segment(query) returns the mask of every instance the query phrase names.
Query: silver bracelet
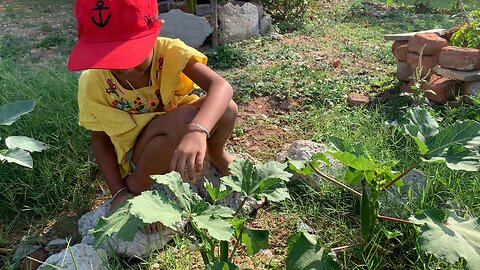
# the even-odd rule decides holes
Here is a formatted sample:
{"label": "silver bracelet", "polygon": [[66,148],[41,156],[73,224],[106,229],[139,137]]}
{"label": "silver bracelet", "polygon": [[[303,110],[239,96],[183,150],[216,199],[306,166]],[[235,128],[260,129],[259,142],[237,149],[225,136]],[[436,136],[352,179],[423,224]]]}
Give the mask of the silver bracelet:
{"label": "silver bracelet", "polygon": [[187,125],[187,128],[194,128],[194,129],[202,132],[206,134],[208,140],[209,137],[210,139],[210,134],[206,128],[201,125],[197,123],[191,123]]}
{"label": "silver bracelet", "polygon": [[120,189],[113,195],[111,200],[113,201],[120,192],[127,190],[128,191],[127,187],[124,187]]}

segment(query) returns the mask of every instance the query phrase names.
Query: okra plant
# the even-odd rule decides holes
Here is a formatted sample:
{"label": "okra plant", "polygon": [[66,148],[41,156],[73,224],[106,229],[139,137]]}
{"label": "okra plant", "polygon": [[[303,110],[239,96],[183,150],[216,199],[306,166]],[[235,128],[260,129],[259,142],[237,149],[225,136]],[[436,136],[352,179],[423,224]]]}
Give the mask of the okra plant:
{"label": "okra plant", "polygon": [[[395,184],[401,185],[401,178],[417,166],[421,162],[442,162],[451,170],[480,171],[480,123],[470,120],[466,120],[440,129],[438,124],[426,109],[415,107],[409,109],[401,123],[395,125],[411,137],[418,146],[419,154],[419,161],[400,173],[393,170],[396,161],[379,162],[370,155],[363,146],[359,144],[353,145],[346,141],[338,138],[331,138],[336,151],[327,152],[330,156],[344,164],[348,167],[345,177],[348,185],[361,184],[362,189],[361,193],[323,173],[317,169],[320,162],[328,162],[324,153],[315,154],[310,161],[289,161],[289,167],[300,174],[306,174],[314,172],[360,197],[360,231],[363,241],[362,245],[368,245],[375,233],[379,231],[378,219],[386,219],[418,226],[420,232],[418,241],[424,251],[452,263],[464,258],[467,269],[480,269],[480,218],[465,219],[457,216],[454,211],[445,210],[427,209],[421,214],[410,217],[408,221],[379,215],[379,200],[380,194]],[[314,261],[321,264],[327,270],[334,263],[328,255],[328,248],[327,252],[315,253],[317,257]],[[303,238],[298,236],[291,241],[305,241],[304,238],[315,239],[310,235],[303,233]],[[288,269],[305,269],[297,266]],[[318,246],[311,245],[318,250]]]}
{"label": "okra plant", "polygon": [[[139,196],[130,198],[124,202],[108,217],[102,217],[90,232],[95,238],[95,247],[113,234],[122,239],[129,241],[133,241],[136,232],[143,229],[146,223],[160,222],[170,228],[185,220],[189,223],[194,232],[193,236],[187,235],[177,231],[196,245],[201,254],[207,269],[235,269],[232,259],[240,243],[246,244],[247,253],[251,255],[268,246],[268,231],[247,228],[245,224],[247,217],[241,210],[248,197],[259,199],[265,197],[274,202],[278,202],[290,198],[286,185],[292,174],[285,171],[287,164],[272,161],[265,164],[255,165],[250,160],[237,159],[229,167],[232,175],[221,178],[221,184],[215,187],[212,183],[205,181],[205,187],[211,198],[212,203],[207,202],[196,193],[191,191],[189,184],[183,182],[177,171],[162,175],[151,176],[157,183],[166,185],[175,195],[177,200],[172,200],[156,190],[142,192]],[[233,192],[240,192],[244,198],[235,210],[218,204],[218,202]],[[235,238],[235,245],[230,250],[229,245]]]}

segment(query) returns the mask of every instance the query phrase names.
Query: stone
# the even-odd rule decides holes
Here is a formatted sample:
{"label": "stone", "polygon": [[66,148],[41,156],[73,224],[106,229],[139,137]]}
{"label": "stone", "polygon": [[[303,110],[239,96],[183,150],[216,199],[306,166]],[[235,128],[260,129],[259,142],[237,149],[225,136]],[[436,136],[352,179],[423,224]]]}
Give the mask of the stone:
{"label": "stone", "polygon": [[412,79],[413,72],[410,66],[407,62],[399,61],[397,63],[397,70],[396,77],[401,81],[408,81]]}
{"label": "stone", "polygon": [[211,14],[211,5],[209,4],[198,4],[196,7],[195,12],[197,16],[206,16]]}
{"label": "stone", "polygon": [[[409,40],[407,45],[409,52],[412,52],[426,56],[430,56],[438,54],[442,48],[447,46],[448,44],[446,40],[442,38],[437,34],[433,33],[418,33]],[[422,52],[423,49],[423,54]]]}
{"label": "stone", "polygon": [[227,4],[218,6],[218,15],[220,24],[219,33],[221,44],[233,41],[239,41],[259,34],[259,19],[258,8],[254,5],[250,3],[246,3],[241,6],[228,3]]}
{"label": "stone", "polygon": [[368,96],[363,94],[355,93],[350,93],[347,98],[347,103],[352,106],[363,106],[368,104],[370,100]]}
{"label": "stone", "polygon": [[477,96],[480,94],[480,81],[472,81],[470,82],[465,82],[462,88],[462,94],[464,95],[476,97]]}
{"label": "stone", "polygon": [[272,20],[270,16],[271,15],[265,15],[260,19],[259,26],[259,31],[260,35],[268,35],[273,31]]}
{"label": "stone", "polygon": [[47,244],[46,249],[50,251],[58,251],[62,250],[68,246],[68,243],[66,239],[58,238],[51,241]]}
{"label": "stone", "polygon": [[[306,140],[299,140],[294,142],[286,147],[280,152],[276,155],[276,160],[280,162],[284,162],[288,158],[295,160],[309,160],[313,154],[320,152],[325,152],[326,148],[325,144],[317,143],[312,141]],[[324,179],[317,175],[313,173],[307,175],[303,175],[293,172],[293,176],[291,177],[291,181],[299,181],[305,183],[310,186],[317,190],[319,190],[320,185],[326,183]],[[320,162],[319,170],[330,176],[334,177],[338,177],[340,173],[344,168],[344,165],[333,158],[327,155],[330,163],[330,166],[322,162]]]}
{"label": "stone", "polygon": [[463,71],[470,71],[480,69],[480,49],[467,48],[452,46],[447,46],[442,49],[439,56],[439,64],[442,68],[446,68],[451,69]]}
{"label": "stone", "polygon": [[159,35],[163,37],[175,38],[179,38],[188,45],[197,48],[201,47],[204,43],[207,37],[212,33],[213,29],[210,24],[205,18],[197,16],[181,11],[177,9],[173,9],[166,13],[160,14],[160,18],[164,20],[165,22],[161,30]]}
{"label": "stone", "polygon": [[43,248],[41,248],[36,250],[23,259],[23,260],[20,266],[20,270],[31,270],[38,269],[43,262],[48,258],[49,254],[47,250]]}
{"label": "stone", "polygon": [[381,204],[386,207],[381,207],[382,214],[390,215],[395,216],[399,216],[402,218],[408,217],[410,214],[405,207],[405,204],[409,201],[409,197],[414,202],[421,198],[426,185],[426,178],[425,174],[421,170],[414,169],[402,178],[403,184],[401,187],[395,186],[390,187],[385,194],[387,195],[380,198]]}
{"label": "stone", "polygon": [[428,91],[423,95],[431,101],[441,104],[445,104],[449,101],[454,99],[456,90],[456,81],[440,76],[433,74],[430,78],[428,83],[422,84],[422,88],[426,90],[432,90],[434,93]]}
{"label": "stone", "polygon": [[51,269],[51,265],[57,266],[54,268],[57,269],[72,270],[81,269],[101,270],[109,268],[103,263],[108,261],[107,254],[104,250],[100,248],[96,250],[90,245],[80,244],[75,245],[65,249],[59,253],[52,255],[40,266],[40,269]]}
{"label": "stone", "polygon": [[[433,67],[434,67],[439,64],[438,63],[438,56],[424,56],[426,55],[422,56],[422,61],[421,65],[422,65],[421,77],[423,78],[423,77],[431,75]],[[409,64],[413,74],[415,74],[416,70],[419,65],[419,63],[420,55],[416,53],[409,53],[407,56],[407,63]]]}
{"label": "stone", "polygon": [[[141,231],[137,232],[132,242],[121,239],[114,236],[110,237],[100,245],[104,250],[110,250],[110,248],[118,254],[129,258],[136,257],[144,257],[153,251],[161,249],[173,238],[174,231],[168,229],[160,230],[160,233],[145,233]],[[106,214],[110,208],[111,200],[108,200],[99,206],[98,208],[91,212],[85,214],[79,219],[78,223],[79,231],[83,238],[82,240],[82,244],[93,245],[94,239],[92,235],[88,234],[88,230],[94,227],[95,224],[98,219]],[[182,230],[186,223],[182,223],[175,226],[175,230]]]}
{"label": "stone", "polygon": [[401,61],[406,62],[408,53],[409,53],[407,45],[408,42],[406,41],[395,41],[392,46],[392,52],[395,57],[398,61]]}
{"label": "stone", "polygon": [[384,38],[386,40],[392,40],[407,41],[409,40],[418,33],[434,33],[441,36],[442,35],[443,35],[448,31],[445,29],[430,29],[432,30],[420,31],[416,32],[412,32],[397,34],[393,34],[385,35]]}
{"label": "stone", "polygon": [[462,81],[480,81],[480,70],[468,71],[459,71],[450,69],[446,69],[439,66],[434,66],[433,71],[434,73],[451,79]]}

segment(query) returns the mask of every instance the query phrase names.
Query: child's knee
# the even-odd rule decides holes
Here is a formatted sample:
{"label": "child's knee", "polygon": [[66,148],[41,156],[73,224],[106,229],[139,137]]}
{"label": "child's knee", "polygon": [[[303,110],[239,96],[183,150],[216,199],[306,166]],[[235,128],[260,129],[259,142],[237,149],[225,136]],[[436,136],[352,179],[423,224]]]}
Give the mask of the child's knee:
{"label": "child's knee", "polygon": [[223,118],[222,120],[228,123],[234,122],[236,120],[238,113],[238,107],[236,103],[232,100],[231,100],[225,112],[222,117]]}

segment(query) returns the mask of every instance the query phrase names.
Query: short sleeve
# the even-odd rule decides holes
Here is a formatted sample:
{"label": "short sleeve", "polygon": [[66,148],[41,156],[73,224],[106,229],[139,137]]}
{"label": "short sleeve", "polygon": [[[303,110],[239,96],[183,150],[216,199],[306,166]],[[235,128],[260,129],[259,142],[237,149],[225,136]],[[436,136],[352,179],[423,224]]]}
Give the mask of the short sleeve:
{"label": "short sleeve", "polygon": [[164,53],[163,66],[161,78],[162,83],[160,87],[163,105],[167,105],[172,100],[174,96],[184,96],[189,94],[194,89],[195,85],[193,81],[184,74],[182,72],[189,60],[193,57],[201,63],[206,64],[207,62],[207,57],[202,53],[187,45],[179,39],[175,39],[170,42]]}
{"label": "short sleeve", "polygon": [[82,73],[79,79],[78,90],[79,121],[79,125],[93,131],[104,131],[110,136],[116,136],[127,132],[136,127],[135,122],[129,114],[129,113],[110,106],[104,93],[104,89],[102,77],[103,70],[87,70]]}

